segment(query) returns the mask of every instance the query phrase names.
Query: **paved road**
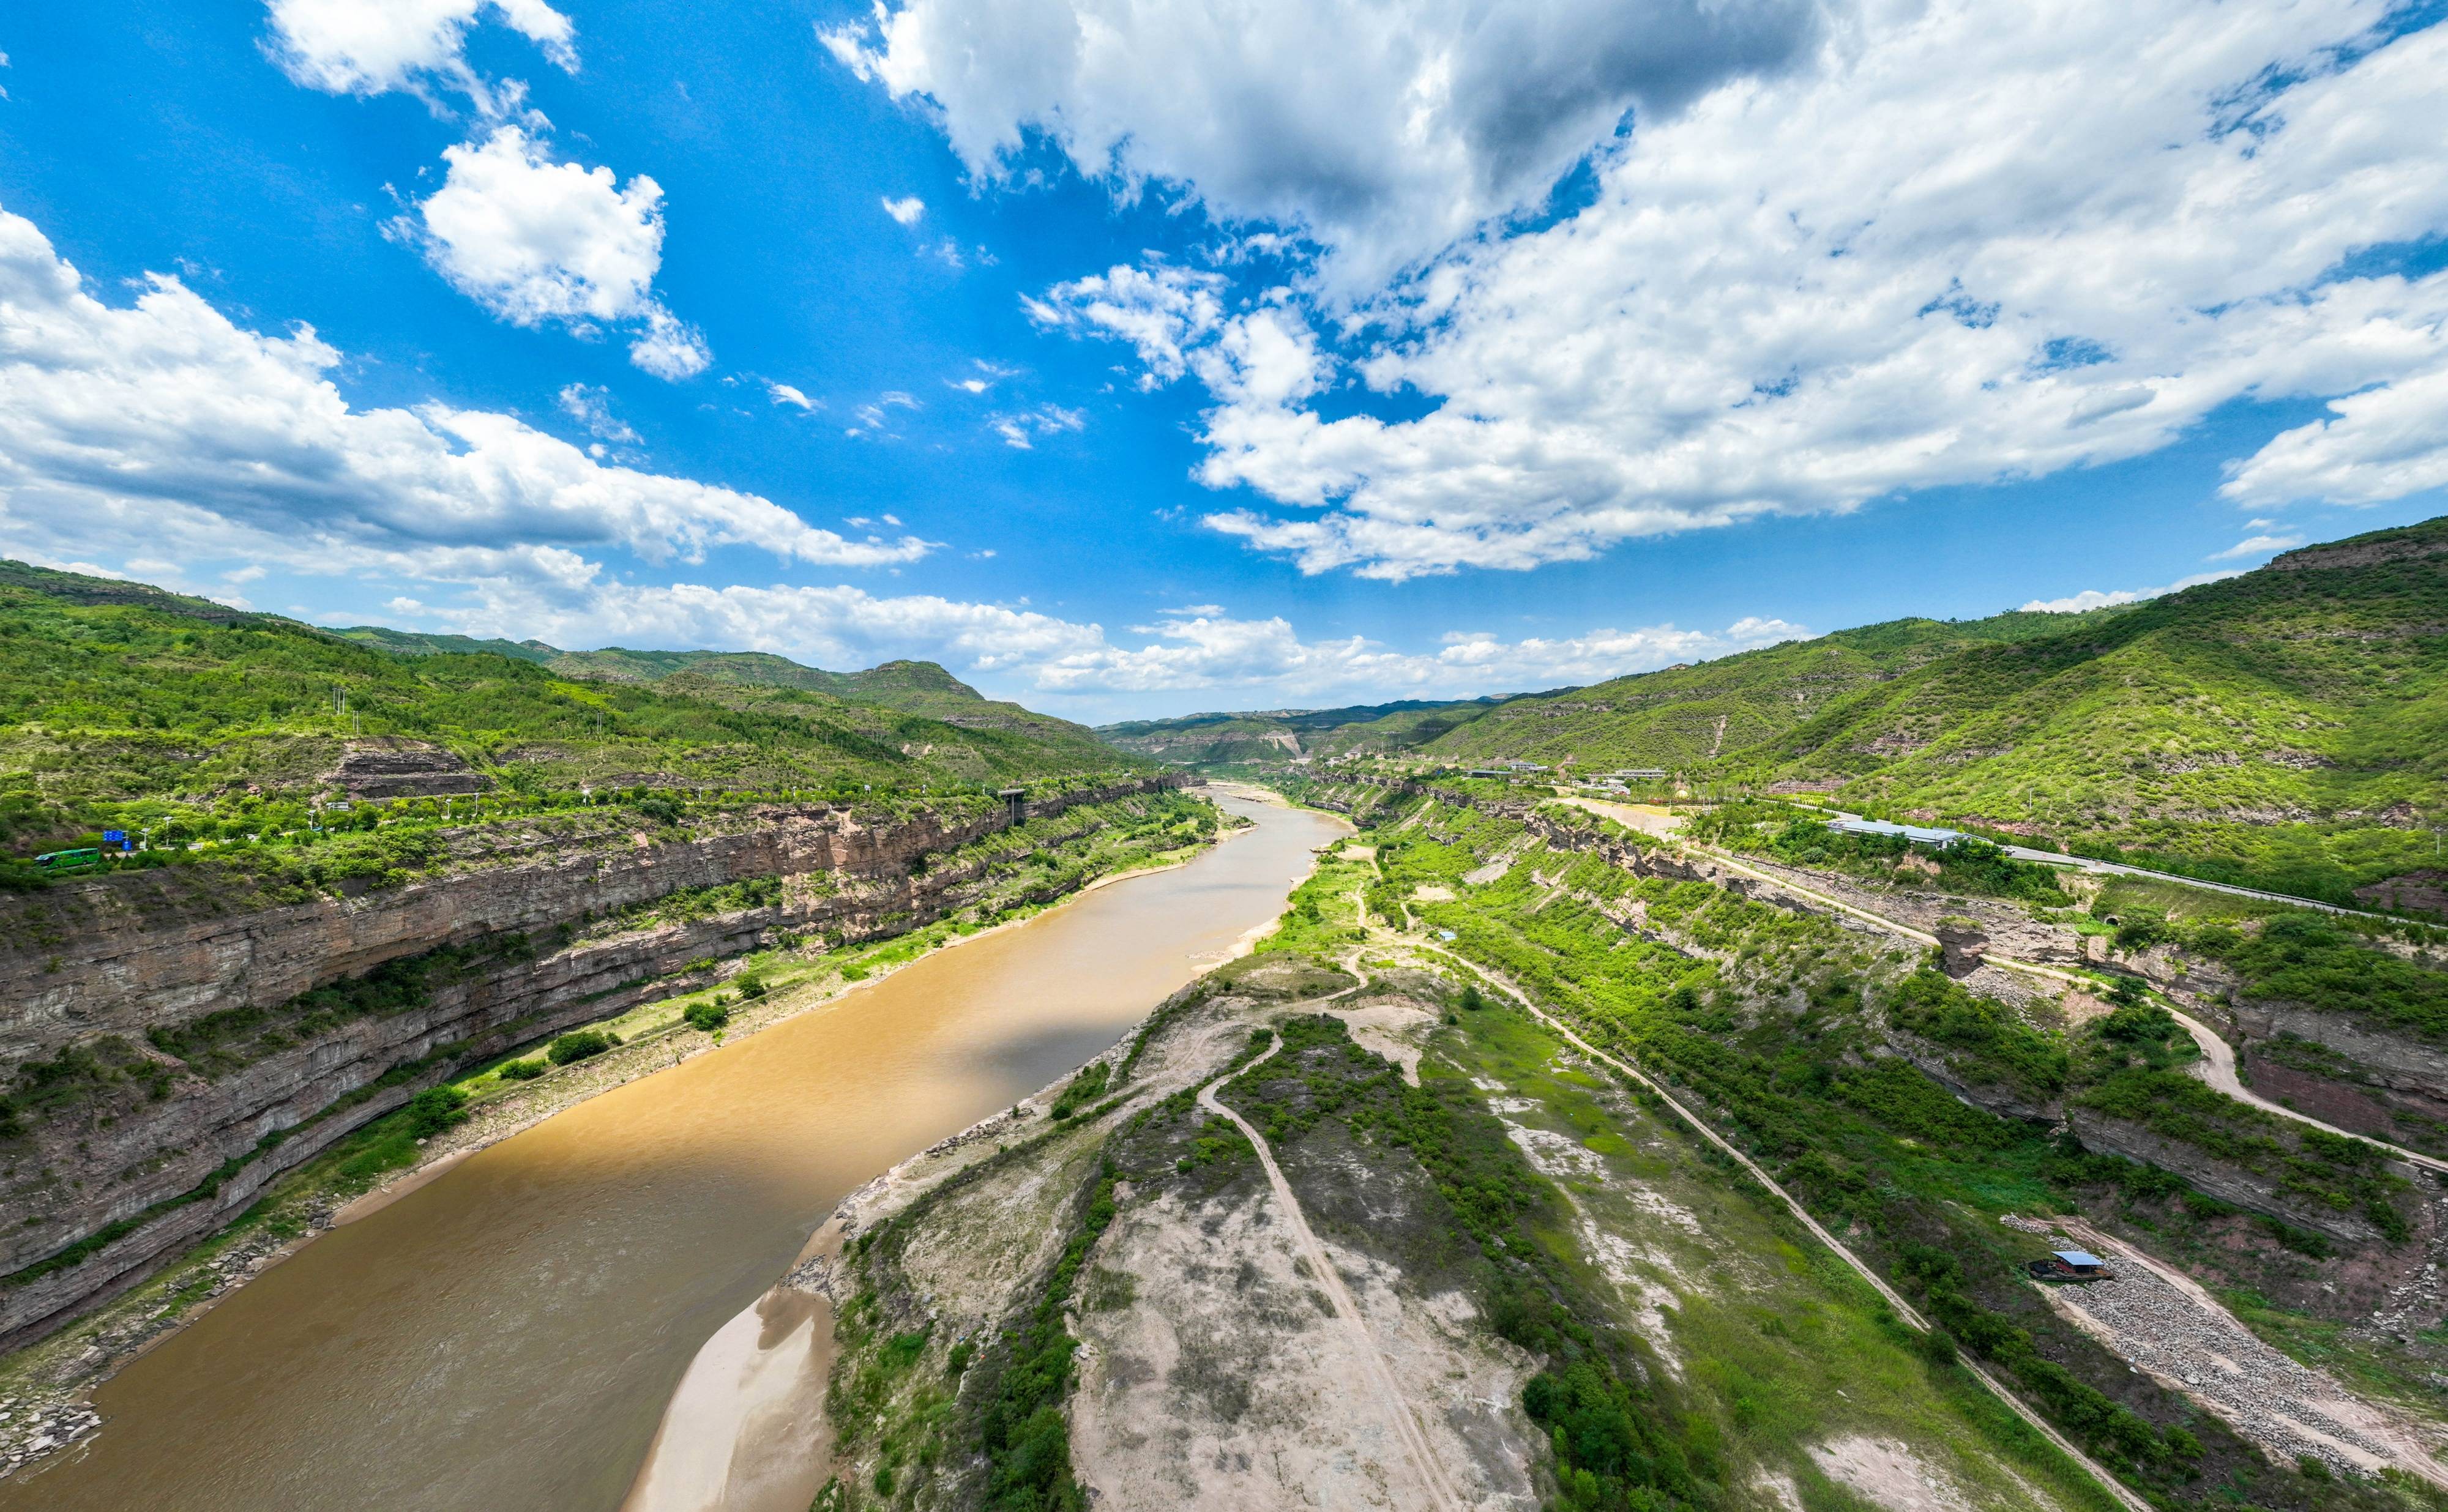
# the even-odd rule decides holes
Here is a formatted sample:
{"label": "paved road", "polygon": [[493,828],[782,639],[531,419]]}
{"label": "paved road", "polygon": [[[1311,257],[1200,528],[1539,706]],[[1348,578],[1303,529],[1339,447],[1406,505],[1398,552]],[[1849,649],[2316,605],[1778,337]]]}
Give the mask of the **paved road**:
{"label": "paved road", "polygon": [[2448,1162],[2372,1137],[2340,1129],[2301,1112],[2262,1098],[2241,1082],[2232,1047],[2216,1033],[2180,1010],[2171,1009],[2171,1015],[2189,1032],[2204,1054],[2198,1068],[2200,1079],[2222,1093],[2269,1113],[2331,1133],[2375,1144],[2405,1161],[2436,1172],[2448,1173]]}
{"label": "paved road", "polygon": [[2097,874],[2115,874],[2164,881],[2193,888],[2349,916],[2395,922],[2395,915],[2343,907],[2317,900],[2242,888],[2122,864],[2011,845],[2000,847],[2013,858],[2069,868]]}
{"label": "paved road", "polygon": [[[2317,900],[2223,884],[2129,865],[2009,844],[2000,847],[2012,858],[2102,874],[2115,874],[2164,881],[2183,886],[2339,914],[2396,922],[2396,915],[2343,907]],[[1861,815],[1807,803],[1794,803],[1796,807],[1808,808],[1840,819],[1860,819]]]}
{"label": "paved road", "polygon": [[[2204,1057],[2195,1073],[2212,1088],[2260,1110],[2335,1135],[2377,1145],[2397,1158],[2426,1169],[2448,1175],[2448,1161],[2367,1135],[2345,1130],[2260,1096],[2241,1081],[2232,1046],[2208,1025],[2171,1006],[2171,1015],[2193,1040]],[[1721,864],[1777,886],[1823,907],[1872,924],[1924,947],[1939,944],[1933,935],[1745,863],[1720,849],[1685,841],[1688,848],[1705,852]],[[1999,967],[2096,990],[2094,979],[2055,967],[1990,953],[1983,958]],[[2052,853],[2007,848],[2022,857],[2062,860]],[[1580,806],[1598,812],[1617,806],[1584,802]],[[2129,868],[2112,868],[2135,874],[2161,876]],[[2191,886],[2210,886],[2177,877]],[[2273,897],[2278,895],[2247,893],[2253,896]],[[2236,893],[2246,890],[2219,889]]]}

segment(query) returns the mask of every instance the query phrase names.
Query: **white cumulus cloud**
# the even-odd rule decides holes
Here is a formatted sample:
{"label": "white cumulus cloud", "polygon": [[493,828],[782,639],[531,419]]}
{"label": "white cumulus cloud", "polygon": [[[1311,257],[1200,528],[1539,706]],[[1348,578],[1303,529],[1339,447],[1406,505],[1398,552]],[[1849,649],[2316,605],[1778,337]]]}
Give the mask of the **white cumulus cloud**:
{"label": "white cumulus cloud", "polygon": [[[0,539],[10,551],[62,561],[119,557],[132,542],[175,560],[273,563],[321,575],[392,571],[452,582],[488,574],[583,584],[595,570],[582,550],[619,546],[651,562],[697,562],[712,547],[741,545],[813,565],[876,565],[914,561],[931,548],[919,538],[853,540],[812,526],[765,497],[602,462],[511,415],[433,401],[411,408],[355,409],[329,377],[342,355],[304,326],[278,336],[240,328],[175,278],[151,274],[131,305],[105,304],[28,220],[0,210]],[[582,422],[622,429],[596,390],[574,389],[560,399]]]}
{"label": "white cumulus cloud", "polygon": [[395,90],[421,91],[435,81],[467,93],[486,111],[499,105],[492,88],[475,75],[465,60],[466,33],[481,18],[499,22],[534,42],[553,64],[568,71],[578,67],[571,19],[541,0],[268,0],[269,53],[295,83],[328,92],[365,95]]}
{"label": "white cumulus cloud", "polygon": [[2377,503],[2448,485],[2448,344],[2438,311],[2431,330],[2437,366],[2384,386],[2328,401],[2331,417],[2283,432],[2233,469],[2221,493],[2251,507],[2311,499],[2351,505]]}
{"label": "white cumulus cloud", "polygon": [[885,197],[881,201],[883,210],[894,220],[905,227],[913,225],[924,216],[925,201],[914,196],[901,198]]}
{"label": "white cumulus cloud", "polygon": [[[1916,0],[1854,0],[1788,32],[1809,45],[1770,61],[1688,41],[1671,107],[1641,107],[1628,132],[1528,106],[1533,143],[1552,125],[1594,154],[1571,213],[1515,234],[1409,212],[1339,155],[1350,140],[1413,141],[1430,164],[1449,122],[1474,117],[1475,48],[1515,61],[1534,40],[1597,52],[1606,28],[1654,40],[1644,8],[1499,8],[1462,29],[1433,1],[1320,11],[1241,49],[1212,42],[1250,10],[1207,0],[1107,7],[1095,0],[909,0],[834,49],[889,89],[931,100],[953,145],[985,173],[1037,131],[1146,176],[1181,178],[1209,201],[1320,238],[1325,248],[1287,290],[1234,289],[1219,275],[1154,262],[1064,281],[1029,304],[1043,328],[1129,343],[1149,385],[1193,377],[1209,392],[1200,482],[1244,494],[1210,523],[1304,568],[1388,578],[1589,558],[1626,541],[1780,513],[1846,511],[1900,490],[2021,480],[2152,452],[2237,399],[2324,398],[2335,415],[2281,437],[2234,470],[2227,493],[2256,511],[2296,497],[2370,503],[2448,479],[2448,272],[2397,271],[2384,252],[2448,234],[2448,149],[2437,82],[2448,73],[2448,24],[2408,31],[2386,0],[2251,0],[2207,26],[2184,0],[2075,0],[2044,10]],[[1398,50],[1318,48],[1315,29],[1378,25],[1409,32]],[[1431,247],[1405,275],[1354,282],[1359,250]],[[1355,380],[1388,400],[1389,418],[1336,399]],[[1401,49],[1443,47],[1444,73],[1423,73]]]}
{"label": "white cumulus cloud", "polygon": [[1400,697],[1466,697],[1581,683],[1761,646],[1808,634],[1781,621],[1752,618],[1714,633],[1666,625],[1508,641],[1484,634],[1455,635],[1433,652],[1404,652],[1360,637],[1307,641],[1285,618],[1238,619],[1214,604],[1192,605],[1119,633],[1023,606],[963,602],[933,595],[878,595],[853,586],[631,585],[582,571],[557,581],[529,575],[478,583],[468,604],[417,606],[422,618],[473,634],[536,636],[560,643],[737,647],[777,651],[818,665],[851,668],[896,657],[924,658],[1038,699],[1091,711],[1182,702],[1177,695],[1253,705]]}
{"label": "white cumulus cloud", "polygon": [[2086,590],[2057,599],[2030,601],[2019,606],[2022,612],[2073,613],[2145,601],[2204,584],[2239,576],[2241,569],[2229,569],[2189,576],[2164,586],[2126,590]]}
{"label": "white cumulus cloud", "polygon": [[2282,535],[2257,534],[2241,540],[2233,545],[2210,555],[2207,560],[2227,561],[2271,554],[2304,545],[2305,539],[2299,535]]}
{"label": "white cumulus cloud", "polygon": [[501,125],[480,143],[447,147],[448,173],[443,186],[414,207],[414,217],[396,222],[449,282],[501,318],[523,326],[560,323],[589,331],[599,322],[635,328],[631,358],[638,367],[663,379],[681,379],[702,372],[712,359],[699,334],[669,313],[653,292],[665,233],[661,187],[642,173],[622,186],[611,169],[555,161],[544,143],[519,125]]}
{"label": "white cumulus cloud", "polygon": [[1461,0],[1329,6],[1286,0],[908,0],[823,35],[832,55],[897,98],[924,99],[974,178],[993,181],[1011,171],[1031,137],[1048,138],[1085,174],[1130,195],[1159,180],[1195,195],[1218,220],[1289,226],[1334,250],[1336,279],[1362,287],[1441,249],[1485,220],[1540,202],[1558,178],[1636,108],[1644,119],[1668,116],[1722,81],[1773,72],[1810,53],[1824,28],[1816,0],[1529,0],[1495,7]]}

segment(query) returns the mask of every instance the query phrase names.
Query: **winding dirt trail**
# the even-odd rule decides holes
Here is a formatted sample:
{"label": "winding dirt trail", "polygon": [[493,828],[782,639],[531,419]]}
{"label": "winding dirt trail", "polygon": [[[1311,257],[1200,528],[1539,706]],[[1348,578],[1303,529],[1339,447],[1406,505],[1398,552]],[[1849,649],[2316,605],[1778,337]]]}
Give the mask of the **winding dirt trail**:
{"label": "winding dirt trail", "polygon": [[[1380,1400],[1419,1473],[1419,1479],[1430,1503],[1445,1512],[1462,1512],[1465,1504],[1448,1481],[1407,1398],[1403,1393],[1352,1296],[1309,1224],[1266,1139],[1246,1120],[1217,1100],[1216,1091],[1229,1078],[1202,1086],[1196,1101],[1201,1107],[1231,1121],[1253,1144],[1298,1250],[1348,1330],[1370,1374],[1369,1388]],[[1268,1051],[1244,1068],[1243,1075],[1272,1057],[1284,1043],[1279,1035]]]}
{"label": "winding dirt trail", "polygon": [[2436,1172],[2448,1173],[2448,1162],[2369,1136],[2341,1129],[2301,1112],[2265,1099],[2241,1082],[2232,1047],[2213,1030],[2181,1011],[2171,1008],[2171,1016],[2190,1033],[2205,1057],[2196,1069],[2201,1080],[2216,1090],[2264,1111],[2330,1133],[2379,1146],[2397,1158]]}

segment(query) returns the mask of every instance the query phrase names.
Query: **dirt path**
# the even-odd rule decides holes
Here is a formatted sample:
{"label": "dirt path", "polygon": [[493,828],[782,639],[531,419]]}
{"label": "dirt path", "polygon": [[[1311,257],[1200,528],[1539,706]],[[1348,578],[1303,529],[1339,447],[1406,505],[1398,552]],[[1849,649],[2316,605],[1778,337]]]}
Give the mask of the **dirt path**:
{"label": "dirt path", "polygon": [[[1215,1094],[1221,1081],[1202,1086],[1197,1098],[1199,1106],[1233,1122],[1253,1146],[1296,1246],[1350,1334],[1373,1379],[1367,1384],[1383,1405],[1418,1470],[1429,1502],[1444,1512],[1462,1512],[1463,1504],[1436,1458],[1411,1404],[1404,1395],[1340,1274],[1308,1223],[1297,1199],[1264,1138],[1237,1113],[1220,1102]],[[1243,1074],[1272,1057],[1283,1043],[1279,1035],[1266,1053],[1253,1062]]]}
{"label": "dirt path", "polygon": [[2171,1016],[2190,1033],[2205,1057],[2196,1069],[2200,1079],[2216,1090],[2264,1111],[2333,1134],[2380,1146],[2397,1158],[2436,1172],[2448,1173],[2448,1161],[2363,1135],[2341,1129],[2298,1111],[2261,1097],[2241,1082],[2232,1047],[2214,1031],[2181,1011],[2171,1009]]}

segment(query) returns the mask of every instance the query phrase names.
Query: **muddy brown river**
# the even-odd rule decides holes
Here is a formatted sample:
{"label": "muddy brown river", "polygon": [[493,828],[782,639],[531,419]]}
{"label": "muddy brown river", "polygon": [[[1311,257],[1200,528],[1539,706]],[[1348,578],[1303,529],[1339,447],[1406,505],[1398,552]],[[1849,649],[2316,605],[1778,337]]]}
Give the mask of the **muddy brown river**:
{"label": "muddy brown river", "polygon": [[1344,827],[1326,815],[1222,797],[1257,825],[1180,869],[1112,884],[1021,926],[973,940],[732,1045],[606,1093],[485,1151],[369,1217],[330,1232],[126,1368],[97,1394],[105,1426],[89,1447],[40,1475],[0,1485],[0,1512],[124,1509],[563,1509],[607,1512],[622,1505],[676,1387],[701,1347],[768,1291],[839,1198],[901,1159],[1049,1082],[1104,1047],[1155,1005],[1278,913],[1289,889]]}

